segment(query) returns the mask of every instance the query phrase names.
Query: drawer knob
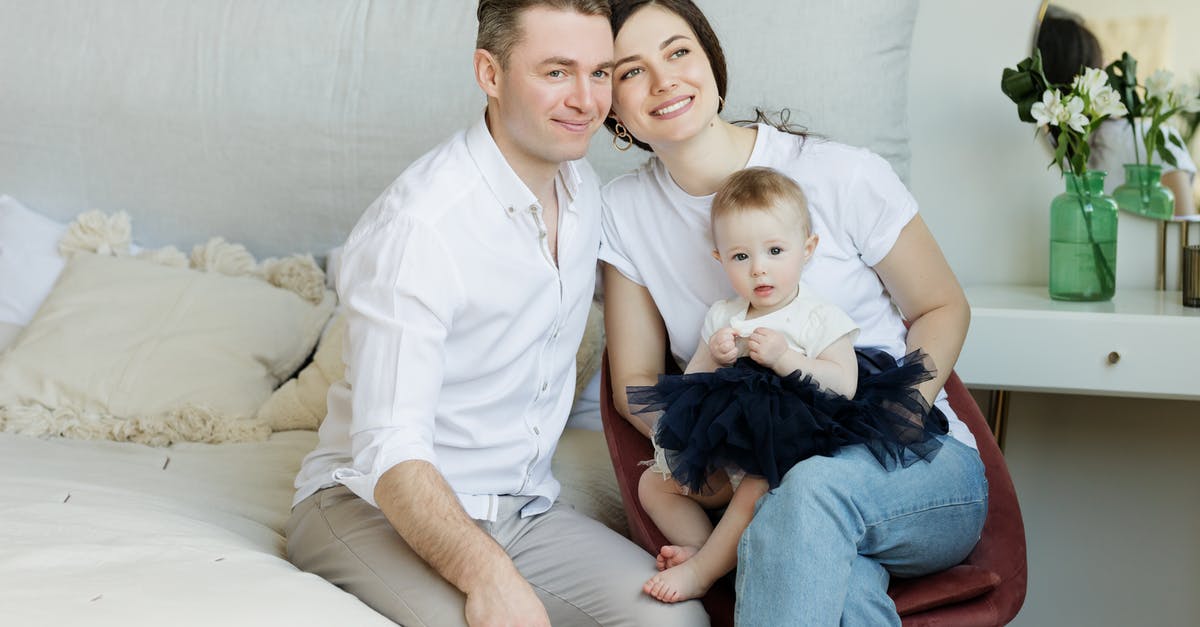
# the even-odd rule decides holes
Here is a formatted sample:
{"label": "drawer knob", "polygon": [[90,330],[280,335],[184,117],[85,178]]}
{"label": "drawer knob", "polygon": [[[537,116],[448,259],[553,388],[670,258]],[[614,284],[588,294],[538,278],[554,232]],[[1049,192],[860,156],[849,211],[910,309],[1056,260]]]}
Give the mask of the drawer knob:
{"label": "drawer knob", "polygon": [[1115,351],[1113,351],[1107,354],[1107,362],[1110,364],[1117,364],[1121,357],[1119,353]]}

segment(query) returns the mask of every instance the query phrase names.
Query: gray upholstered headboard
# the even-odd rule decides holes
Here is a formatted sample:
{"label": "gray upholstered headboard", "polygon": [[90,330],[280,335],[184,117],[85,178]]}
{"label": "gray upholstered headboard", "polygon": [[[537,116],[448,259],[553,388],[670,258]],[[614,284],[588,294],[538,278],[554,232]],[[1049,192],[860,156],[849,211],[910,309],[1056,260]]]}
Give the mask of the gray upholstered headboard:
{"label": "gray upholstered headboard", "polygon": [[[64,221],[87,209],[130,212],[136,237],[146,244],[188,246],[216,234],[246,245],[261,256],[306,251],[320,254],[341,242],[363,210],[410,161],[473,120],[485,104],[471,74],[476,0],[0,0],[0,190],[36,210]],[[700,1],[723,39],[731,67],[729,113],[736,119],[758,104],[792,107],[792,120],[841,141],[873,147],[907,176],[906,90],[909,43],[918,0],[761,0],[738,2]],[[590,157],[605,179],[636,164],[645,154],[617,154],[603,130],[594,141]]]}

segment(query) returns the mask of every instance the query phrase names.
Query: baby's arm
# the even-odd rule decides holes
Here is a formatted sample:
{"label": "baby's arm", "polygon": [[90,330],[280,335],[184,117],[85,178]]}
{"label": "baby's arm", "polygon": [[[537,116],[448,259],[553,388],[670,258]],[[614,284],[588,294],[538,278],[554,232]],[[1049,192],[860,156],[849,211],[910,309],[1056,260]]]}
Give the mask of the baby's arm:
{"label": "baby's arm", "polygon": [[823,388],[852,399],[857,389],[858,367],[850,334],[841,336],[814,358],[789,348],[785,336],[780,332],[760,327],[750,337],[748,343],[751,358],[760,364],[771,368],[781,376],[786,376],[797,370],[811,377]]}

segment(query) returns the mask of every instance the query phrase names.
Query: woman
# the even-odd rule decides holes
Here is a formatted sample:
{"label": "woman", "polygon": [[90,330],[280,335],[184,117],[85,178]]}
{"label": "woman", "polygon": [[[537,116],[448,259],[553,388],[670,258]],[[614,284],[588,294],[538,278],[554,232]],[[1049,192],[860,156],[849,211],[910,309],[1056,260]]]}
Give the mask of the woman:
{"label": "woman", "polygon": [[[773,167],[793,178],[805,190],[821,245],[806,272],[806,281],[849,314],[862,331],[856,345],[882,348],[898,358],[920,347],[933,361],[938,375],[920,389],[948,417],[950,433],[934,461],[886,472],[863,446],[846,447],[833,457],[810,458],[789,472],[778,489],[760,499],[755,517],[739,544],[736,621],[742,625],[816,624],[901,624],[886,591],[889,575],[916,576],[960,563],[977,541],[986,511],[986,483],[971,433],[952,413],[941,390],[961,350],[970,314],[964,295],[907,191],[883,159],[867,151],[785,132],[766,124],[739,127],[720,118],[726,79],[724,55],[703,14],[688,0],[614,1],[615,66],[612,116],[608,123],[617,143],[632,142],[656,154],[645,166],[605,186],[603,258],[608,342],[615,405],[644,435],[652,427],[630,412],[625,387],[653,384],[663,370],[668,342],[677,361],[686,363],[697,349],[703,316],[711,303],[732,295],[719,265],[712,260],[708,220],[711,196],[731,173],[749,166]],[[912,325],[906,334],[902,314]]]}

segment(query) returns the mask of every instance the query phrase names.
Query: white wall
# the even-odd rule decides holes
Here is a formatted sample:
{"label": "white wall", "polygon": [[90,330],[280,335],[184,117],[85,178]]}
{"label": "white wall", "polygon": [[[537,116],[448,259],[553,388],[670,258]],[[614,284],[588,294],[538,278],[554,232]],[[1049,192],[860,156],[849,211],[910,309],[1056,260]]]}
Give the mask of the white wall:
{"label": "white wall", "polygon": [[[1192,451],[1200,439],[1200,403],[1021,393],[1011,399],[1006,455],[1023,509],[1029,550],[1029,590],[1026,604],[1014,624],[1029,626],[1200,625],[1200,476],[1200,457]],[[1014,105],[999,91],[1000,72],[1029,54],[1037,0],[975,1],[923,0],[916,28],[910,96],[910,116],[913,140],[912,187],[927,220],[963,283],[1046,284],[1048,205],[1061,186],[1057,171],[1045,169],[1049,156],[1033,139],[1033,127],[1017,120]],[[1118,259],[1118,287],[1153,287],[1156,232],[1151,223],[1122,215]],[[1037,359],[1036,347],[1028,347],[1029,359]]]}

